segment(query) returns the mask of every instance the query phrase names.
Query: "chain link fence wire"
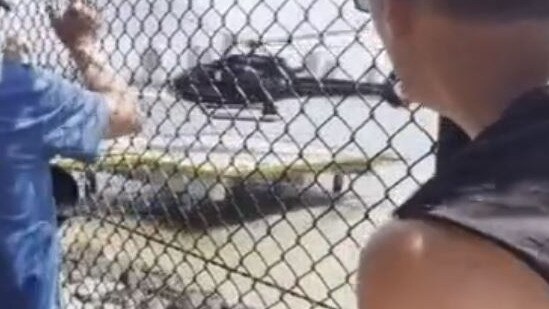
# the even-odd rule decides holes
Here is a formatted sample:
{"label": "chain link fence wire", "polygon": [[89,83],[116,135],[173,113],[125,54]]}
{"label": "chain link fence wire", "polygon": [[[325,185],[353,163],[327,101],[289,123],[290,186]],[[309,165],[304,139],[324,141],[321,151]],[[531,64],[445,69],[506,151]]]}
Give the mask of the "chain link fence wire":
{"label": "chain link fence wire", "polygon": [[[437,116],[417,106],[397,109],[390,64],[368,14],[356,11],[352,0],[154,0],[97,0],[93,2],[103,15],[101,46],[115,70],[140,90],[140,101],[147,118],[142,134],[104,143],[105,156],[96,165],[86,166],[67,161],[58,161],[76,177],[82,198],[76,207],[61,207],[63,256],[60,299],[66,308],[273,308],[356,308],[354,289],[358,255],[365,242],[381,223],[389,219],[392,211],[433,174],[435,162],[433,152],[437,127]],[[29,61],[78,80],[77,71],[50,28],[45,8],[47,1],[20,0],[14,12],[1,18],[3,34],[23,36],[35,51]]]}

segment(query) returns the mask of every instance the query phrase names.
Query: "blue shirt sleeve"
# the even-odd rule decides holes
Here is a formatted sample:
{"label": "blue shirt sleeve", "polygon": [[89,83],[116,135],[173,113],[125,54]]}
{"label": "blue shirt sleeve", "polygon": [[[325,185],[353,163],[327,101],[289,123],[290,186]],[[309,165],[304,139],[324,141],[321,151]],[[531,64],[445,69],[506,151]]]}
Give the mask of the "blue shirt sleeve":
{"label": "blue shirt sleeve", "polygon": [[95,160],[99,154],[99,146],[108,128],[109,122],[109,112],[105,98],[101,95],[85,89],[78,85],[51,73],[40,71],[35,71],[35,82],[43,91],[40,99],[39,106],[41,110],[43,122],[42,124],[45,149],[50,157],[58,155],[88,162]]}

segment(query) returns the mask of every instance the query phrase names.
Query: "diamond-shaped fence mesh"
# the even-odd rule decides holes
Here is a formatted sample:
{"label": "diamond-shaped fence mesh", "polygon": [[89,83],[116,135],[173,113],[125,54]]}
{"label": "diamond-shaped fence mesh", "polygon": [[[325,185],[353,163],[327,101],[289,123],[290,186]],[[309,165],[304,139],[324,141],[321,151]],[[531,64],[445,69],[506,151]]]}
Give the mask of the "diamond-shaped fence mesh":
{"label": "diamond-shaped fence mesh", "polygon": [[[360,250],[379,224],[389,219],[393,210],[433,173],[437,116],[419,107],[396,108],[391,78],[391,67],[368,14],[357,11],[352,0],[154,0],[97,0],[93,2],[105,18],[101,34],[101,46],[115,70],[140,90],[140,101],[146,116],[144,131],[138,135],[105,143],[103,159],[90,167],[61,161],[78,180],[82,198],[78,206],[60,209],[64,221],[60,231],[64,248],[60,298],[67,308],[355,308],[355,276]],[[77,79],[76,70],[50,28],[45,8],[47,1],[20,0],[12,14],[1,18],[3,33],[24,36],[34,48],[33,63]]]}

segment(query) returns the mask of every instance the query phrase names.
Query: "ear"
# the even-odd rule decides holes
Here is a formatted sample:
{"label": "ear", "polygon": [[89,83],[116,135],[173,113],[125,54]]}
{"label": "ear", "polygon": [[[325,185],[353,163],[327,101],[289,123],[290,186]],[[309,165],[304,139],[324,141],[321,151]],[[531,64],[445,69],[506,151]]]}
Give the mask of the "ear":
{"label": "ear", "polygon": [[382,14],[386,25],[387,34],[394,38],[397,38],[408,35],[413,32],[414,26],[418,13],[418,5],[417,1],[411,0],[385,0],[382,10]]}

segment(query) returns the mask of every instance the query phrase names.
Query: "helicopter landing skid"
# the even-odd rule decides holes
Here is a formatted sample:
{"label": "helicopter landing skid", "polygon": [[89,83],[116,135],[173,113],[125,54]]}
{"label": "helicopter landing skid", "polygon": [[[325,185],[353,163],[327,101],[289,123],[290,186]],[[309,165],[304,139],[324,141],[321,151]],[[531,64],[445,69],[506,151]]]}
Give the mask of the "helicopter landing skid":
{"label": "helicopter landing skid", "polygon": [[236,121],[257,122],[265,122],[270,123],[275,122],[281,120],[281,117],[277,114],[266,114],[256,115],[248,113],[236,112],[238,113],[233,113],[226,111],[220,111],[218,110],[210,115],[211,119],[222,120]]}
{"label": "helicopter landing skid", "polygon": [[244,105],[246,104],[227,104],[207,103],[203,103],[203,106],[208,109],[213,110],[261,110],[264,108],[264,104],[259,103]]}
{"label": "helicopter landing skid", "polygon": [[[280,120],[281,118],[276,107],[273,102],[263,102],[265,103],[242,104],[224,104],[206,103],[204,106],[209,117],[219,120],[231,120],[261,122],[274,122]],[[257,113],[261,113],[261,115],[257,115]]]}

